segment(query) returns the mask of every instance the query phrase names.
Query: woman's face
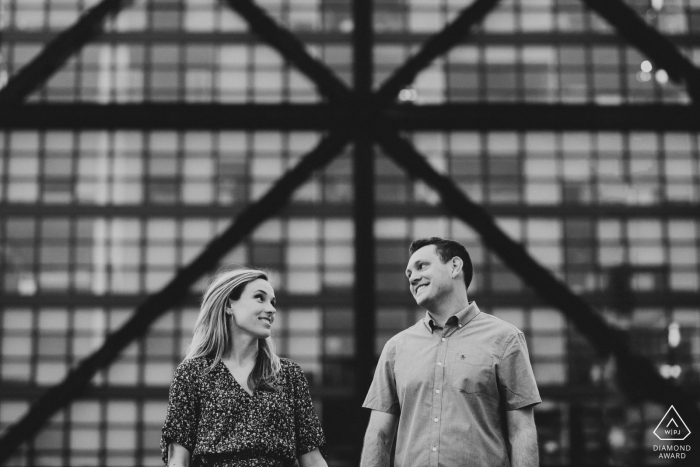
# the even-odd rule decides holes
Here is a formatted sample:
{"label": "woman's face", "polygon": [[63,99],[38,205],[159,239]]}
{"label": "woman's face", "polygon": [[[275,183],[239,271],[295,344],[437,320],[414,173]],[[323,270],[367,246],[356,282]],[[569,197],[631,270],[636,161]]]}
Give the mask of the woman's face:
{"label": "woman's face", "polygon": [[263,279],[256,279],[246,285],[239,299],[230,302],[233,331],[243,332],[259,339],[268,338],[271,334],[271,328],[276,310],[274,306],[276,302],[274,292],[269,282]]}

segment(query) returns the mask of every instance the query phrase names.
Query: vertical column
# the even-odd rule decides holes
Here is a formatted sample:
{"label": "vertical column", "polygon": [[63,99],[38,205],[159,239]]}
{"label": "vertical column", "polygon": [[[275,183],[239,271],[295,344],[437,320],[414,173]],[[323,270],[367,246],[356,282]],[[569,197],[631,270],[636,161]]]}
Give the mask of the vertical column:
{"label": "vertical column", "polygon": [[369,125],[364,124],[368,119],[360,117],[370,112],[370,105],[373,71],[372,49],[373,45],[372,29],[372,0],[353,0],[353,82],[355,90],[354,100],[356,120],[353,164],[354,205],[353,210],[355,230],[354,307],[355,379],[353,404],[358,408],[353,431],[353,447],[357,447],[355,462],[359,462],[359,457],[362,439],[368,418],[368,412],[360,408],[371,382],[374,363],[375,319],[376,308],[374,219],[375,215],[374,176],[374,159]]}

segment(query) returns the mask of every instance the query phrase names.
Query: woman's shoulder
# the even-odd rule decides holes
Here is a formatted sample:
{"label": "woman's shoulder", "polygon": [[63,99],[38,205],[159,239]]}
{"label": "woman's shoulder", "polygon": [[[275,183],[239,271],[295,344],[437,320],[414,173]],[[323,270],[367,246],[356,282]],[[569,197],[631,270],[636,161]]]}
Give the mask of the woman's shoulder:
{"label": "woman's shoulder", "polygon": [[291,373],[304,373],[300,365],[294,361],[290,359],[286,358],[280,358],[280,366],[282,372]]}
{"label": "woman's shoulder", "polygon": [[292,360],[285,358],[280,358],[280,374],[282,377],[282,381],[285,381],[295,387],[301,384],[308,384],[304,372],[299,364]]}
{"label": "woman's shoulder", "polygon": [[183,360],[177,367],[176,373],[195,374],[200,374],[206,369],[213,363],[213,359],[205,357],[197,357]]}

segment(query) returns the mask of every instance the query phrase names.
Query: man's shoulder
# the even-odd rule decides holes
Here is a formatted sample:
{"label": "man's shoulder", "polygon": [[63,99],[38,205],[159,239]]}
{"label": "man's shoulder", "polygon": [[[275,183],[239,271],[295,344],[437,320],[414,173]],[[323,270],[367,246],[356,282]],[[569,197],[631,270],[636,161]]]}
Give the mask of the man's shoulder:
{"label": "man's shoulder", "polygon": [[425,326],[422,319],[420,321],[394,335],[386,342],[385,347],[388,350],[392,351],[403,344],[408,342],[412,342],[416,339],[423,337],[426,331],[424,327]]}
{"label": "man's shoulder", "polygon": [[480,312],[477,317],[479,325],[487,327],[491,332],[495,332],[500,336],[513,336],[519,334],[523,334],[521,330],[512,324],[488,313]]}
{"label": "man's shoulder", "polygon": [[416,338],[420,337],[424,337],[427,330],[425,327],[424,319],[421,319],[415,323],[411,326],[401,331],[392,337],[390,341],[397,343]]}

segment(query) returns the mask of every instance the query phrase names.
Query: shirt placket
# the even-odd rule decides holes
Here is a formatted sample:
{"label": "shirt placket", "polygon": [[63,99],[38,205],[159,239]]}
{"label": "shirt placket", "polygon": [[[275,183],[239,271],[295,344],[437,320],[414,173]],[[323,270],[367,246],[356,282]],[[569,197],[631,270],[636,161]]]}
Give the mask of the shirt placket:
{"label": "shirt placket", "polygon": [[440,341],[436,355],[433,382],[434,380],[433,391],[432,410],[430,423],[431,425],[430,464],[431,467],[437,467],[441,448],[440,443],[440,428],[442,420],[442,413],[444,393],[445,365],[450,332],[449,328],[445,327],[440,335]]}

